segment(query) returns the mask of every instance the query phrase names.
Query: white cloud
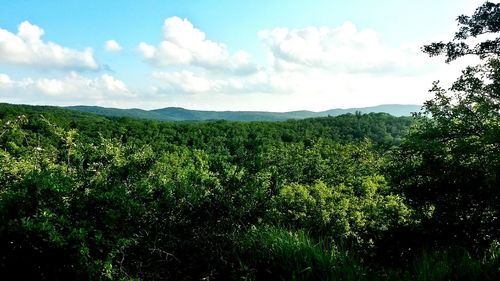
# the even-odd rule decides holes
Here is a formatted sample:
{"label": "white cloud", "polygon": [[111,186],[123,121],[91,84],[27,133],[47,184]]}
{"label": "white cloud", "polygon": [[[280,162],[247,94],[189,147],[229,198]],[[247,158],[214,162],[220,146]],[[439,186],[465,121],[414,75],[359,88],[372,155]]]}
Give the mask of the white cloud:
{"label": "white cloud", "polygon": [[113,40],[107,40],[104,45],[105,50],[109,52],[119,52],[123,49],[117,41]]}
{"label": "white cloud", "polygon": [[[433,80],[441,79],[446,86],[459,75],[460,69],[471,62],[463,60],[447,65],[441,59],[431,58],[419,51],[421,44],[408,44],[397,47],[385,45],[374,30],[368,29],[359,30],[351,23],[346,23],[337,28],[323,27],[310,27],[302,29],[278,28],[260,32],[259,35],[268,49],[270,59],[268,67],[244,76],[238,76],[227,73],[214,73],[205,69],[188,68],[167,72],[156,72],[152,75],[159,83],[155,90],[157,95],[152,97],[158,100],[167,99],[177,105],[192,108],[226,110],[230,108],[249,110],[276,110],[280,111],[305,109],[318,110],[340,107],[351,107],[368,106],[386,103],[419,104],[430,98],[429,89]],[[177,44],[190,45],[188,38],[201,38],[199,34],[186,37],[182,37]],[[146,48],[156,48],[148,45],[143,52],[155,57],[154,51]],[[180,53],[177,57],[181,62],[183,57]]]}
{"label": "white cloud", "polygon": [[8,75],[4,74],[1,74],[0,72],[0,88],[4,87],[2,88],[10,87],[11,83],[12,85],[12,81],[11,79]]}
{"label": "white cloud", "polygon": [[98,66],[93,56],[93,51],[89,48],[83,51],[79,51],[63,47],[53,42],[43,42],[42,37],[44,33],[43,29],[24,20],[19,26],[17,34],[12,33],[4,29],[0,28],[0,63],[34,66],[48,68],[81,70],[85,69],[96,70]]}
{"label": "white cloud", "polygon": [[[144,42],[139,44],[138,49],[146,61],[163,69],[157,69],[152,74],[154,80],[142,79],[145,86],[150,81],[154,81],[150,88],[143,88],[137,95],[122,81],[108,74],[89,78],[73,72],[65,76],[54,78],[34,78],[16,79],[0,73],[0,97],[2,101],[57,104],[61,105],[76,104],[87,104],[118,107],[158,108],[168,106],[179,106],[196,109],[239,110],[262,110],[281,111],[307,109],[312,110],[322,110],[339,107],[356,107],[387,103],[421,103],[430,97],[428,91],[433,80],[451,81],[457,77],[463,62],[458,61],[446,66],[440,58],[429,58],[419,51],[421,44],[409,44],[397,47],[384,44],[376,31],[369,29],[358,29],[350,22],[337,27],[309,27],[300,29],[278,28],[258,32],[270,58],[266,67],[257,67],[252,63],[248,53],[244,51],[230,53],[227,46],[207,39],[205,33],[193,26],[188,20],[175,17],[166,20],[163,29],[163,40],[155,46]],[[49,45],[40,41],[44,31],[34,25],[30,25],[14,36],[24,44],[9,51],[25,53],[22,46]],[[0,42],[0,54],[6,50]]]}
{"label": "white cloud", "polygon": [[38,90],[42,93],[49,96],[60,96],[65,93],[74,92],[75,82],[80,82],[72,79],[68,85],[68,80],[64,81],[55,79],[39,79],[33,82],[35,83],[31,84],[25,85],[29,87],[33,87]]}
{"label": "white cloud", "polygon": [[124,82],[113,77],[113,76],[106,74],[105,74],[100,77],[100,82],[108,92],[116,93],[129,94],[130,94],[130,90],[129,90]]}
{"label": "white cloud", "polygon": [[217,72],[227,72],[235,74],[248,74],[257,71],[257,66],[250,61],[248,53],[240,51],[230,54],[225,44],[206,39],[205,33],[195,27],[186,19],[182,19],[178,17],[172,17],[165,20],[163,28],[163,40],[157,47],[143,42],[139,44],[138,49],[146,60],[152,64],[158,66],[180,65],[183,66],[194,66]]}
{"label": "white cloud", "polygon": [[146,44],[148,43],[141,42],[138,47],[139,51],[141,52],[145,59],[152,60],[153,60],[154,57],[156,52],[156,48],[153,46]]}
{"label": "white cloud", "polygon": [[431,97],[428,90],[436,76],[429,74],[417,77],[403,76],[396,79],[391,76],[377,76],[366,74],[342,74],[332,75],[326,72],[317,71],[305,72],[288,72],[261,73],[262,77],[250,79],[222,79],[212,78],[194,73],[188,74],[204,82],[191,84],[195,80],[181,79],[179,75],[157,75],[156,78],[161,82],[156,91],[156,95],[152,94],[148,99],[156,101],[147,107],[179,106],[195,109],[228,110],[267,110],[271,111],[310,110],[323,110],[341,107],[341,108],[369,106],[387,103],[416,104],[421,103]]}
{"label": "white cloud", "polygon": [[186,70],[178,72],[157,72],[153,73],[153,77],[163,82],[163,87],[173,92],[192,93],[192,94],[201,93],[217,92],[220,86],[220,81],[212,80],[208,79],[204,77],[195,75],[194,73]]}
{"label": "white cloud", "polygon": [[297,75],[286,73],[271,73],[262,70],[250,75],[242,76],[215,76],[208,73],[197,73],[186,70],[181,71],[165,72],[154,72],[153,77],[159,81],[161,86],[157,87],[157,92],[172,94],[221,94],[225,95],[246,94],[258,93],[275,94],[282,94],[291,92],[297,81]]}
{"label": "white cloud", "polygon": [[124,82],[108,74],[104,74],[97,77],[91,78],[80,75],[75,72],[72,72],[60,78],[25,78],[17,80],[11,79],[7,74],[0,74],[0,96],[2,99],[20,102],[24,102],[25,100],[36,101],[40,103],[48,102],[56,104],[97,104],[124,98],[132,98],[136,96],[126,85]]}
{"label": "white cloud", "polygon": [[354,24],[347,22],[337,28],[323,27],[311,27],[300,29],[277,28],[270,30],[259,31],[259,36],[268,50],[274,68],[279,71],[302,71],[306,68],[320,68],[326,71],[340,73],[375,73],[380,74],[388,72],[396,73],[407,72],[410,68],[413,73],[425,66],[421,59],[424,55],[416,48],[393,48],[385,46],[380,42],[378,34],[374,30],[368,29],[358,30]]}

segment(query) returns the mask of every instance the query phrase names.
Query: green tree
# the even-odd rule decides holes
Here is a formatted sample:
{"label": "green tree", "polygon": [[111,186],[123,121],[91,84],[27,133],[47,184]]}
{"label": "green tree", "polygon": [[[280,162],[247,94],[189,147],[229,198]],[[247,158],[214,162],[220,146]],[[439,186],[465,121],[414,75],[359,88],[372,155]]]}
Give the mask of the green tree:
{"label": "green tree", "polygon": [[436,81],[431,90],[436,96],[424,104],[425,114],[418,117],[418,124],[414,126],[398,151],[392,166],[392,181],[401,188],[413,205],[421,210],[424,227],[428,231],[429,237],[440,238],[444,241],[461,244],[465,246],[478,245],[487,245],[491,240],[500,238],[500,176],[500,39],[486,40],[471,47],[466,39],[490,33],[496,34],[500,29],[500,5],[487,2],[478,8],[471,17],[465,16],[458,17],[459,29],[452,41],[447,43],[439,42],[424,46],[423,50],[431,56],[445,54],[447,63],[466,55],[477,55],[482,61],[481,65],[467,67],[449,89],[444,88]]}
{"label": "green tree", "polygon": [[482,60],[492,56],[498,56],[500,53],[500,37],[484,40],[471,46],[467,39],[474,38],[487,34],[493,34],[500,31],[500,4],[487,1],[482,6],[478,7],[472,16],[461,15],[457,19],[460,29],[456,32],[453,40],[446,43],[442,42],[435,42],[423,47],[423,51],[431,56],[446,55],[446,62],[450,62],[466,55],[478,55]]}

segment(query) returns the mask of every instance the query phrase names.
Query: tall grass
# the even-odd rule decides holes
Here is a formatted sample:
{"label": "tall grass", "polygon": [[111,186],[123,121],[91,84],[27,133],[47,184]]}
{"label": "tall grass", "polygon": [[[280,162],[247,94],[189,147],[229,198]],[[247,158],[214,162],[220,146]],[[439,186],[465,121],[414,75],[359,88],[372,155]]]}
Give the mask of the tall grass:
{"label": "tall grass", "polygon": [[466,250],[448,250],[444,251],[432,251],[434,252],[423,251],[421,255],[416,259],[413,265],[414,275],[415,279],[421,281],[448,280],[482,280],[480,278],[482,274],[482,264],[480,260],[473,258]]}
{"label": "tall grass", "polygon": [[240,266],[241,274],[244,280],[367,280],[368,270],[346,252],[339,250],[326,240],[314,241],[302,230],[293,231],[269,226],[265,227],[253,228],[239,238],[236,248],[236,253]]}
{"label": "tall grass", "polygon": [[407,270],[397,269],[385,269],[384,272],[388,278],[384,279],[389,280],[442,281],[449,280],[474,280],[489,281],[500,280],[500,243],[493,241],[489,250],[487,250],[482,258],[473,255],[465,249],[460,248],[441,250],[424,250],[417,256]]}
{"label": "tall grass", "polygon": [[464,249],[452,249],[436,251],[423,251],[421,255],[413,262],[414,280],[424,281],[445,280],[500,280],[500,243],[494,241],[491,245],[490,249],[485,253],[483,258],[479,258],[474,256]]}
{"label": "tall grass", "polygon": [[442,281],[447,280],[500,280],[500,243],[494,242],[483,258],[479,258],[462,249],[432,250],[424,250],[405,268],[395,268],[369,267],[365,264],[351,252],[341,247],[337,247],[328,240],[322,240],[316,241],[309,237],[307,233],[301,230],[295,231],[269,226],[253,227],[236,238],[235,249],[236,258],[239,263],[239,270],[238,274],[242,280],[370,280]]}

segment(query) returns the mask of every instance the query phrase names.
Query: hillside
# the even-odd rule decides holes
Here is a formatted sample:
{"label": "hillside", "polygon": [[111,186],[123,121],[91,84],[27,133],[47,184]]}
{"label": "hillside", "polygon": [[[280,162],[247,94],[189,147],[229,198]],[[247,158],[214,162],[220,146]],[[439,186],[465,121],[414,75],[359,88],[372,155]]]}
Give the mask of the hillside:
{"label": "hillside", "polygon": [[82,112],[97,114],[110,117],[126,117],[165,121],[189,121],[216,120],[247,121],[282,121],[290,119],[300,119],[316,117],[336,116],[349,113],[361,112],[362,113],[387,113],[396,116],[409,116],[412,112],[416,112],[420,111],[420,105],[404,105],[395,104],[391,105],[382,105],[370,107],[342,109],[332,109],[320,112],[306,111],[276,112],[254,111],[210,111],[192,110],[175,107],[170,107],[152,110],[132,109],[123,109],[109,108],[94,106],[71,106],[66,108]]}

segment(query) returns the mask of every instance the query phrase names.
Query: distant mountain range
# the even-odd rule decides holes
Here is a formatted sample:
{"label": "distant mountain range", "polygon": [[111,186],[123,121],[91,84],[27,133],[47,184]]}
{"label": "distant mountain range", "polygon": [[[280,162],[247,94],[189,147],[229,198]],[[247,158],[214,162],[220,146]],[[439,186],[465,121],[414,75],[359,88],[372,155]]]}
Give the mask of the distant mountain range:
{"label": "distant mountain range", "polygon": [[353,114],[357,112],[364,113],[377,113],[381,112],[390,114],[394,116],[409,116],[413,112],[417,112],[421,111],[421,105],[386,104],[371,107],[340,109],[332,109],[320,112],[306,111],[276,112],[254,111],[210,111],[192,110],[176,107],[170,107],[152,110],[107,108],[95,106],[70,106],[65,108],[81,112],[92,113],[110,117],[125,117],[167,121],[192,121],[215,120],[250,121],[282,121],[290,119],[300,119],[316,117],[335,116],[349,113]]}

